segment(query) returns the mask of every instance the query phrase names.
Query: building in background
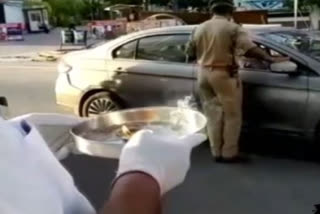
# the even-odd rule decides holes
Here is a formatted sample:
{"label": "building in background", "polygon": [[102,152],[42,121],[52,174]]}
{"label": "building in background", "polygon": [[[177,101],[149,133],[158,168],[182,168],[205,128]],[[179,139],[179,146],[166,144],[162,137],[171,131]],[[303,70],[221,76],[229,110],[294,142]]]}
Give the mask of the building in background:
{"label": "building in background", "polygon": [[236,5],[241,8],[244,8],[248,10],[281,10],[286,9],[285,6],[285,0],[235,0]]}
{"label": "building in background", "polygon": [[[253,10],[264,10],[268,11],[269,17],[268,22],[271,24],[281,24],[285,26],[294,26],[294,15],[293,8],[287,6],[286,2],[289,2],[286,0],[234,0],[238,8],[237,9],[238,11]],[[315,30],[319,30],[320,22],[320,12],[319,8],[315,7],[310,10],[299,11],[297,22],[298,28],[307,28]]]}
{"label": "building in background", "polygon": [[0,0],[0,23],[3,26],[7,25],[11,26],[16,25],[22,25],[23,30],[27,30],[30,32],[40,32],[45,31],[46,27],[49,28],[49,21],[48,12],[45,6],[40,4],[34,5],[25,5],[23,0]]}
{"label": "building in background", "polygon": [[12,1],[4,0],[0,0],[0,40],[23,40],[23,32],[25,28],[25,22],[23,10],[23,2],[22,0]]}
{"label": "building in background", "polygon": [[37,5],[35,6],[30,6],[23,8],[23,10],[25,17],[25,23],[28,31],[32,33],[37,32],[47,31],[50,28],[48,12],[45,6]]}
{"label": "building in background", "polygon": [[0,24],[15,23],[20,23],[24,24],[25,22],[23,10],[23,0],[0,0]]}

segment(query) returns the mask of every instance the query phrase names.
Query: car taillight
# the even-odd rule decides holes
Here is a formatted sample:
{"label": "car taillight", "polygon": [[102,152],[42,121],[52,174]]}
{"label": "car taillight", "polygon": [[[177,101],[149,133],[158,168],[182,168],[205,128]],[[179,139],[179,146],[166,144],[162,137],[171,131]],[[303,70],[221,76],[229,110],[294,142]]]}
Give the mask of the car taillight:
{"label": "car taillight", "polygon": [[61,73],[67,73],[71,71],[72,70],[72,66],[68,65],[67,63],[62,60],[61,60],[58,65],[58,72]]}

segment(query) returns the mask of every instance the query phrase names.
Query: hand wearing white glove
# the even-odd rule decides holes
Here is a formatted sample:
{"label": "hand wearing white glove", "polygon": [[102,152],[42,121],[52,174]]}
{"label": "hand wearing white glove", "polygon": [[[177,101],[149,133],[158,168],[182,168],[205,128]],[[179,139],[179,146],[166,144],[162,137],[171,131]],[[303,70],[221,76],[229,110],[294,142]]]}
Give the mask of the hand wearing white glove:
{"label": "hand wearing white glove", "polygon": [[68,157],[69,154],[73,152],[76,153],[76,150],[73,143],[73,139],[70,133],[70,129],[75,126],[84,121],[85,119],[73,116],[60,114],[47,114],[35,113],[21,116],[10,120],[10,123],[16,126],[22,133],[27,134],[27,132],[32,132],[34,128],[40,133],[43,139],[50,149],[60,161]]}
{"label": "hand wearing white glove", "polygon": [[190,158],[192,149],[206,140],[206,136],[202,134],[196,134],[184,137],[178,137],[172,133],[164,132],[154,132],[146,130],[142,130],[133,136],[123,149],[120,158],[119,167],[117,175],[118,178],[130,172],[143,172],[153,177],[159,184],[161,191],[161,196],[182,183],[185,179],[187,173],[190,167]]}

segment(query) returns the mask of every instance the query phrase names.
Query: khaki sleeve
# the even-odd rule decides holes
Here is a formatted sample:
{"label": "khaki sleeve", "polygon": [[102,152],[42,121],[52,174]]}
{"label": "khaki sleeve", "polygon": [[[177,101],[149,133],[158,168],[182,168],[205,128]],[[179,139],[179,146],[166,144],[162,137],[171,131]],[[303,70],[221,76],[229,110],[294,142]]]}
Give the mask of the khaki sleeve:
{"label": "khaki sleeve", "polygon": [[194,36],[195,30],[194,30],[191,35],[186,47],[186,50],[185,51],[188,56],[192,58],[196,57],[196,44],[194,38]]}
{"label": "khaki sleeve", "polygon": [[249,35],[248,32],[244,29],[242,27],[238,26],[236,32],[236,40],[235,38],[236,46],[236,50],[235,50],[237,54],[241,56],[246,54],[246,52],[255,47],[256,47],[256,44],[251,40]]}

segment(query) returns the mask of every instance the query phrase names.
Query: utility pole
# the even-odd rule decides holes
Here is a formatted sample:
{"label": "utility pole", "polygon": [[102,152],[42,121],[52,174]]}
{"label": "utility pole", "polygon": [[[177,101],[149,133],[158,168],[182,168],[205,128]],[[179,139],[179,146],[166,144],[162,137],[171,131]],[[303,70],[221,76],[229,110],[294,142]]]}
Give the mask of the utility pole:
{"label": "utility pole", "polygon": [[298,26],[298,9],[299,11],[298,6],[299,5],[298,0],[294,0],[294,26],[297,30]]}
{"label": "utility pole", "polygon": [[173,11],[175,12],[178,11],[178,0],[172,0]]}
{"label": "utility pole", "polygon": [[143,6],[145,11],[148,11],[149,9],[149,0],[143,0]]}

